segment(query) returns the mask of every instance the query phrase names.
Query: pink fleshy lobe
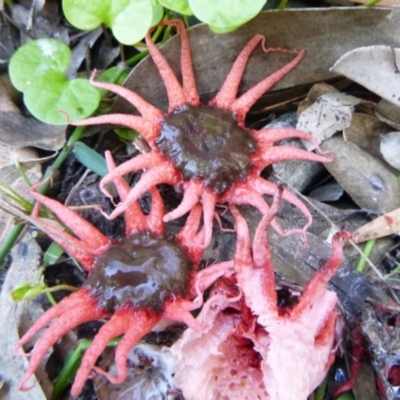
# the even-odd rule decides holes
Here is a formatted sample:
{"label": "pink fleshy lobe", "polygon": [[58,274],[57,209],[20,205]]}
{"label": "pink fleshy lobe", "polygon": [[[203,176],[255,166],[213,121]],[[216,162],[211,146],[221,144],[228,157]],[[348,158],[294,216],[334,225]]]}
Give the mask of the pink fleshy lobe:
{"label": "pink fleshy lobe", "polygon": [[[178,360],[175,380],[187,399],[241,399],[304,400],[321,383],[334,359],[335,333],[336,320],[339,313],[336,308],[337,298],[335,293],[327,289],[327,283],[343,262],[342,240],[349,239],[351,235],[344,230],[336,234],[332,242],[332,255],[314,276],[294,306],[285,308],[278,306],[272,262],[265,231],[275,216],[282,193],[275,195],[269,214],[263,218],[255,234],[251,252],[248,228],[243,218],[235,208],[230,207],[236,221],[237,239],[235,258],[235,276],[218,282],[198,318],[206,324],[207,329],[202,332],[186,331],[181,340],[174,345],[173,351]],[[243,296],[238,299],[238,286]]]}

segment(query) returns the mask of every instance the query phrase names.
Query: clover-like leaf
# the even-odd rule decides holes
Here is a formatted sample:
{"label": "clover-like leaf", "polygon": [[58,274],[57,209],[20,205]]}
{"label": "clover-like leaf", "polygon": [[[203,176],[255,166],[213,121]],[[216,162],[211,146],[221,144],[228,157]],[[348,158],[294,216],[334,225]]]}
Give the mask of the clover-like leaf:
{"label": "clover-like leaf", "polygon": [[[89,30],[94,29],[103,24],[107,26],[112,30],[115,37],[121,44],[131,45],[141,40],[145,35],[153,22],[153,7],[152,0],[87,0],[83,2],[80,0],[63,0],[63,10],[66,17],[71,24],[82,30]],[[155,9],[156,13],[160,11]]]}
{"label": "clover-like leaf", "polygon": [[190,16],[194,14],[190,7],[187,0],[158,0],[158,4],[159,2],[163,7],[181,14]]}
{"label": "clover-like leaf", "polygon": [[24,93],[24,102],[31,113],[41,121],[53,125],[67,125],[68,119],[75,120],[85,118],[93,113],[98,106],[100,99],[100,91],[91,85],[87,79],[78,79],[68,80],[65,74],[71,55],[70,49],[64,44],[54,39],[40,39],[28,43],[18,49],[11,59],[9,69],[11,81],[16,88]]}
{"label": "clover-like leaf", "polygon": [[189,6],[197,18],[213,27],[212,30],[218,33],[228,32],[237,28],[257,15],[265,4],[267,0],[188,0]]}
{"label": "clover-like leaf", "polygon": [[163,6],[159,4],[156,0],[151,0],[152,10],[152,16],[151,27],[157,25],[162,19],[164,15],[164,10]]}
{"label": "clover-like leaf", "polygon": [[11,59],[9,68],[10,77],[14,86],[20,91],[23,92],[33,85],[37,84],[41,85],[43,80],[47,80],[51,72],[53,79],[58,79],[64,75],[69,63],[71,55],[70,50],[66,44],[54,39],[40,39],[28,43],[20,47],[14,54]]}

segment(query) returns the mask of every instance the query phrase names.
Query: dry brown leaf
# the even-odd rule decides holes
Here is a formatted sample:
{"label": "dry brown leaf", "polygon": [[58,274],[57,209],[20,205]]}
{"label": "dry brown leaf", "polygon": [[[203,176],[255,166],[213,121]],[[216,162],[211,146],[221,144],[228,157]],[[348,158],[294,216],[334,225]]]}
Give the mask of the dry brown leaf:
{"label": "dry brown leaf", "polygon": [[379,148],[380,148],[380,135],[388,133],[394,130],[374,116],[362,113],[356,112],[352,115],[351,125],[344,130],[344,139],[350,141],[374,157],[378,158],[382,158]]}
{"label": "dry brown leaf", "polygon": [[22,115],[12,99],[15,97],[15,92],[7,78],[3,74],[0,78],[0,143],[15,147],[20,147],[33,146],[49,150],[58,150],[65,144],[65,127],[61,126],[54,126],[43,123],[33,118]]}
{"label": "dry brown leaf", "polygon": [[24,239],[12,250],[12,254],[13,262],[8,271],[0,296],[0,379],[5,383],[3,388],[0,392],[0,396],[4,396],[4,399],[21,400],[45,400],[50,397],[51,389],[51,385],[46,373],[42,367],[37,371],[36,375],[40,382],[27,392],[22,392],[18,390],[18,385],[28,364],[26,358],[22,357],[17,357],[13,354],[13,350],[20,337],[19,330],[26,331],[39,316],[44,311],[34,302],[28,302],[14,303],[11,298],[10,293],[16,284],[26,281],[31,281],[37,278],[41,251],[34,239],[29,235],[25,235]]}
{"label": "dry brown leaf", "polygon": [[353,239],[356,243],[360,243],[371,239],[375,239],[398,233],[400,230],[400,208],[395,210],[377,218],[358,229],[353,233]]}
{"label": "dry brown leaf", "polygon": [[384,99],[381,99],[374,110],[377,117],[382,121],[386,123],[396,130],[400,130],[400,109],[399,107]]}
{"label": "dry brown leaf", "polygon": [[[337,132],[345,129],[350,126],[352,117],[356,106],[364,102],[364,100],[339,92],[337,93],[328,93],[321,96],[309,107],[300,114],[297,125],[298,129],[309,133],[316,138],[319,143],[329,138]],[[311,151],[315,149],[315,145],[307,141],[302,141],[307,150]]]}
{"label": "dry brown leaf", "polygon": [[373,46],[361,47],[350,51],[342,56],[331,69],[331,71],[341,74],[363,86],[394,104],[400,107],[400,48],[396,48],[388,45],[375,45]]}
{"label": "dry brown leaf", "polygon": [[387,163],[398,170],[400,170],[400,132],[392,132],[380,135],[381,142],[380,146],[380,150],[383,156]]}
{"label": "dry brown leaf", "polygon": [[[390,46],[395,46],[400,36],[400,9],[361,9],[340,7],[340,8],[272,11],[262,13],[253,20],[236,31],[222,36],[212,33],[208,26],[201,25],[191,28],[188,32],[192,47],[193,62],[198,90],[204,100],[210,99],[220,88],[233,62],[248,40],[256,34],[265,34],[267,46],[305,49],[307,53],[302,62],[271,90],[287,88],[297,85],[329,79],[335,76],[328,70],[341,55],[357,47],[383,43]],[[151,59],[147,58],[134,69],[124,85],[139,94],[156,106],[165,109],[168,101],[164,86],[160,84],[160,75]],[[239,90],[242,92],[257,83],[263,78],[283,65],[291,58],[287,55],[275,53],[265,54],[259,49],[254,52],[247,67]],[[180,74],[180,37],[175,37],[163,46],[163,51],[173,70]],[[119,112],[134,112],[133,107],[129,107],[121,98],[116,104],[115,109]]]}

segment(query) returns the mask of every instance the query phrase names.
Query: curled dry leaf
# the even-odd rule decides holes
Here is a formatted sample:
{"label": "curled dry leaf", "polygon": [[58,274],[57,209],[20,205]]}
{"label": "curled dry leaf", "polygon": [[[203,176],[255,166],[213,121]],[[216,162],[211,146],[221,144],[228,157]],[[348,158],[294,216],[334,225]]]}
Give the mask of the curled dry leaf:
{"label": "curled dry leaf", "polygon": [[[236,31],[226,34],[221,41],[221,36],[210,32],[208,25],[198,25],[188,30],[190,40],[197,43],[192,50],[192,55],[198,90],[203,100],[211,99],[220,87],[232,65],[233,61],[246,42],[255,34],[263,34],[267,40],[267,46],[306,49],[307,55],[294,71],[283,80],[273,87],[273,91],[302,84],[329,79],[335,76],[328,70],[342,54],[357,47],[373,44],[385,43],[389,45],[395,45],[400,35],[400,9],[387,10],[381,9],[344,8],[287,10],[283,13],[274,11],[264,12]],[[159,108],[164,108],[167,103],[166,93],[162,85],[151,84],[160,77],[150,59],[144,59],[132,72],[124,86],[134,91]],[[265,55],[260,51],[255,53],[245,72],[244,78],[239,91],[243,92],[258,82],[265,76],[277,69],[283,59],[276,54],[269,58],[267,64]],[[175,73],[179,71],[179,38],[176,37],[166,43],[162,49]],[[123,112],[132,112],[133,108],[128,106],[124,100],[117,100],[114,111]],[[333,45],[327,45],[327,36],[329,41]]]}
{"label": "curled dry leaf", "polygon": [[19,110],[15,105],[13,100],[14,94],[9,82],[3,76],[0,80],[0,143],[17,148],[20,147],[32,146],[48,150],[58,150],[65,144],[65,127],[47,125],[33,118],[22,115]]}
{"label": "curled dry leaf", "polygon": [[359,112],[355,112],[352,118],[351,125],[344,130],[344,136],[347,141],[350,141],[369,154],[376,158],[383,159],[380,150],[380,135],[388,133],[392,130],[389,126],[379,120],[375,116]]}
{"label": "curled dry leaf", "polygon": [[400,48],[396,48],[386,45],[375,45],[373,46],[361,47],[344,54],[335,64],[331,69],[331,71],[341,74],[363,86],[394,104],[400,107],[400,76],[399,72],[400,66]]}
{"label": "curled dry leaf", "polygon": [[400,185],[395,175],[379,161],[350,141],[345,142],[339,133],[323,143],[321,146],[324,150],[332,151],[335,155],[334,162],[325,164],[325,166],[328,170],[343,187],[357,205],[361,208],[373,211],[379,214],[384,214],[400,207]]}
{"label": "curled dry leaf", "polygon": [[371,239],[375,239],[398,233],[400,230],[400,207],[398,209],[379,217],[357,229],[353,234],[353,239],[356,243],[360,243]]}
{"label": "curled dry leaf", "polygon": [[374,110],[377,117],[382,121],[386,123],[396,130],[400,130],[400,107],[399,107],[384,99],[381,99],[378,103]]}
{"label": "curled dry leaf", "polygon": [[400,132],[391,132],[384,135],[380,135],[381,142],[380,145],[380,150],[383,156],[387,163],[398,170],[400,170],[400,157],[399,159],[400,151]]}
{"label": "curled dry leaf", "polygon": [[[300,114],[297,125],[297,129],[308,132],[314,136],[317,140],[320,143],[329,138],[337,132],[345,129],[350,126],[353,114],[356,106],[364,102],[364,100],[339,92],[333,92],[324,94],[318,97],[314,103]],[[307,150],[311,151],[315,149],[314,144],[303,142]]]}
{"label": "curled dry leaf", "polygon": [[29,392],[22,392],[18,390],[18,385],[21,378],[27,365],[26,359],[14,356],[13,349],[20,336],[17,328],[19,327],[21,331],[25,331],[40,315],[43,311],[36,302],[26,302],[14,303],[11,298],[10,293],[16,284],[26,281],[33,281],[37,276],[39,266],[41,250],[33,238],[28,234],[23,239],[12,251],[12,255],[13,261],[8,271],[0,296],[0,362],[1,368],[0,375],[5,384],[1,394],[5,393],[5,399],[22,400],[45,400],[50,398],[51,389],[49,380],[43,368],[38,369],[37,376],[41,384],[36,386]]}

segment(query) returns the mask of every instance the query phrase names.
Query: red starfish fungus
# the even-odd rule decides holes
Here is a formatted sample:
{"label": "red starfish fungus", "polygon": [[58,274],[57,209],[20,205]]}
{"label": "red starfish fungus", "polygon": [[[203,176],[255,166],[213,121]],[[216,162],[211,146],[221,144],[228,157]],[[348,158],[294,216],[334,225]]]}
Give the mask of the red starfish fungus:
{"label": "red starfish fungus", "polygon": [[[67,332],[85,322],[98,319],[106,319],[84,356],[71,390],[72,395],[78,395],[92,370],[102,373],[112,382],[122,382],[127,374],[127,359],[130,349],[163,318],[183,322],[195,329],[202,328],[201,324],[193,318],[190,311],[202,305],[201,293],[219,277],[229,270],[233,264],[228,262],[199,272],[196,271],[204,251],[194,243],[204,238],[204,229],[198,231],[201,214],[201,206],[193,207],[185,225],[175,239],[164,238],[164,206],[156,188],[149,189],[153,200],[150,215],[144,215],[138,203],[131,201],[125,209],[126,236],[118,241],[112,241],[79,215],[57,201],[35,192],[36,186],[31,189],[31,194],[38,202],[32,215],[40,228],[78,260],[89,273],[80,290],[70,295],[44,313],[18,342],[16,350],[26,344],[43,328],[53,322],[36,344],[31,354],[28,368],[20,384],[20,390],[29,390],[24,385],[34,373],[47,351]],[[94,366],[110,339],[123,335],[116,349],[115,358],[118,376],[113,376]],[[40,203],[50,209],[76,236],[67,233],[54,224],[38,216]],[[122,178],[114,177],[113,181],[123,202],[127,198],[130,188]],[[116,167],[109,155],[106,160],[111,171]]]}
{"label": "red starfish fungus", "polygon": [[[181,58],[182,86],[178,81],[163,55],[151,40],[150,33],[145,37],[148,49],[166,87],[169,101],[169,111],[165,114],[128,89],[114,84],[95,82],[93,74],[91,81],[94,86],[111,91],[126,99],[140,112],[141,116],[114,114],[95,117],[72,123],[76,125],[87,125],[108,123],[127,126],[140,132],[151,148],[149,153],[142,154],[122,164],[101,180],[101,188],[106,195],[111,197],[105,186],[115,178],[142,169],[146,170],[137,184],[111,214],[110,219],[122,213],[145,192],[159,184],[164,183],[183,187],[184,192],[181,204],[171,212],[164,216],[164,221],[170,221],[185,214],[198,204],[202,205],[205,234],[202,246],[206,247],[211,240],[214,209],[217,202],[227,202],[231,204],[249,204],[255,206],[265,215],[269,208],[262,195],[273,195],[277,189],[276,185],[261,178],[260,173],[266,166],[279,161],[295,159],[329,162],[330,158],[288,146],[274,146],[277,141],[292,137],[311,141],[321,151],[314,138],[305,132],[289,128],[278,128],[258,130],[247,129],[244,122],[246,114],[259,97],[295,67],[303,58],[305,51],[265,48],[264,52],[280,52],[296,55],[293,60],[257,84],[238,98],[236,97],[241,78],[251,53],[260,42],[264,44],[264,37],[256,34],[240,53],[218,94],[206,105],[201,105],[195,82],[187,33],[181,21],[163,21],[162,25],[175,25],[181,36]],[[282,198],[298,207],[308,219],[308,224],[299,232],[303,232],[311,223],[311,216],[307,208],[292,194],[285,190]],[[283,234],[274,220],[272,226]],[[299,231],[294,229],[286,234]]]}
{"label": "red starfish fungus", "polygon": [[278,303],[271,255],[265,234],[265,230],[278,210],[279,198],[276,194],[269,214],[265,215],[256,232],[251,250],[248,228],[243,218],[235,208],[230,207],[236,221],[237,237],[235,260],[235,277],[225,278],[217,284],[198,318],[208,327],[202,331],[187,330],[180,341],[174,345],[173,350],[178,356],[175,380],[188,400],[237,399],[306,400],[308,396],[323,379],[334,359],[334,348],[335,326],[338,313],[336,309],[337,295],[326,287],[329,280],[339,268],[343,259],[341,240],[350,238],[349,232],[341,231],[334,236],[332,244],[332,255],[314,276],[293,307],[280,307]]}

